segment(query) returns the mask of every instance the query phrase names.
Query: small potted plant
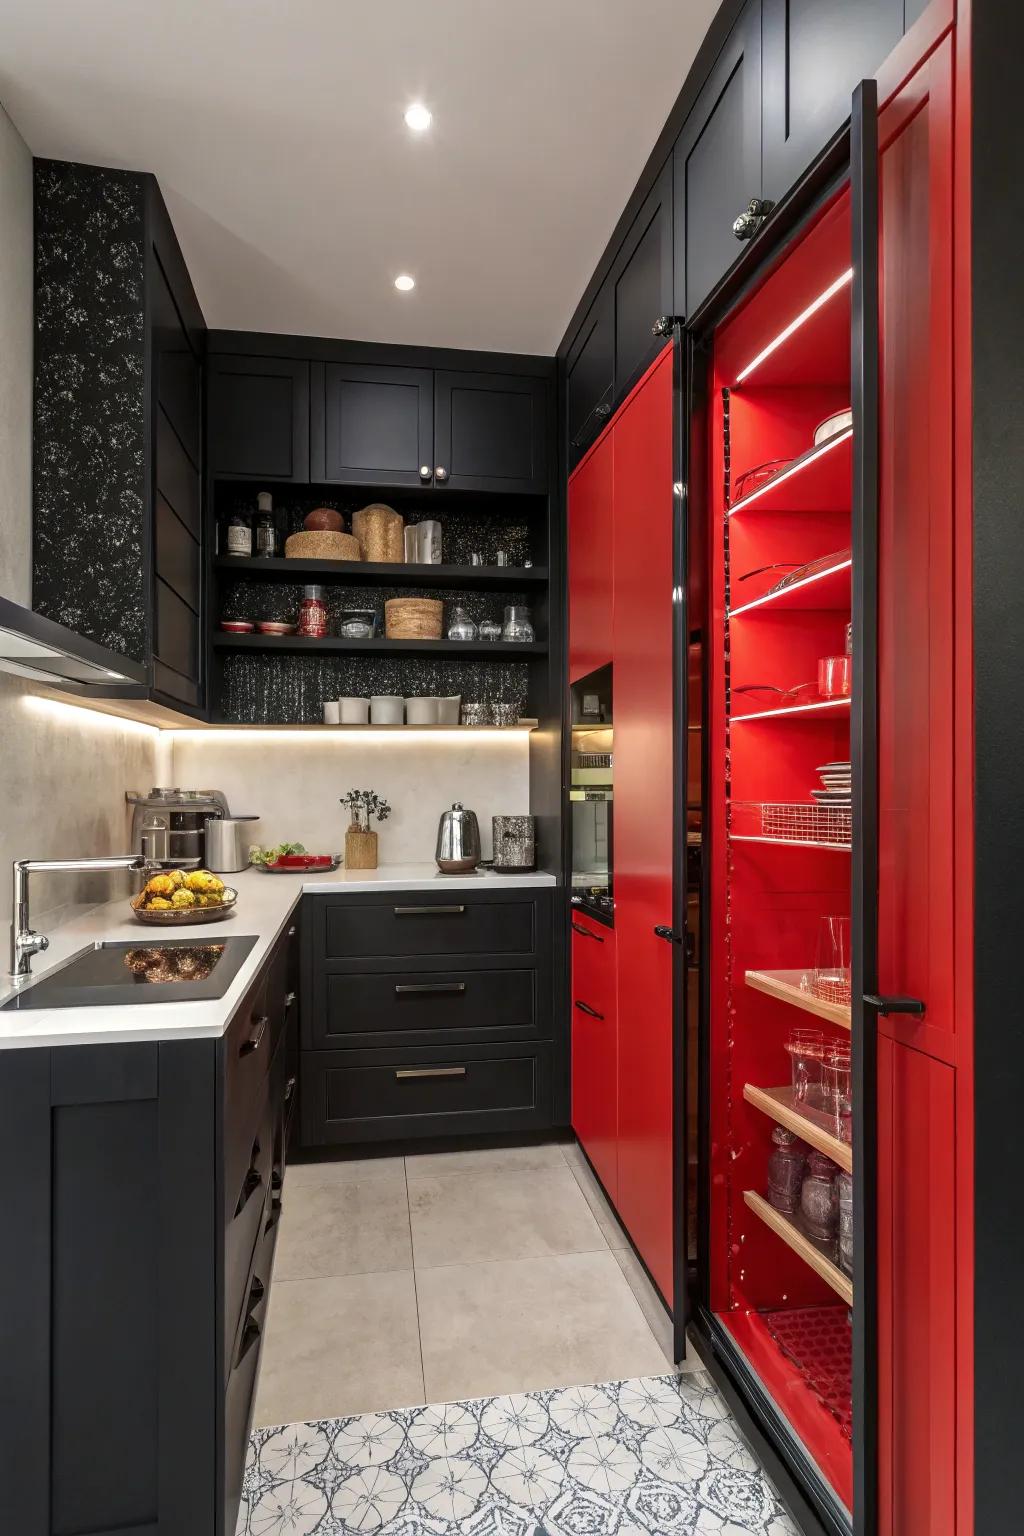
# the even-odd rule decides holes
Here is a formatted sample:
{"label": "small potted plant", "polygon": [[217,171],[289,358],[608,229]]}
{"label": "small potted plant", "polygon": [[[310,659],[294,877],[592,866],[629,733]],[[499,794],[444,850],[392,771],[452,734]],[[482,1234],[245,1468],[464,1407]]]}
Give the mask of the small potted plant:
{"label": "small potted plant", "polygon": [[345,836],[345,864],[348,869],[375,869],[378,865],[378,834],[369,826],[372,819],[382,822],[391,814],[391,808],[388,802],[371,790],[351,789],[339,802],[349,809],[351,820]]}

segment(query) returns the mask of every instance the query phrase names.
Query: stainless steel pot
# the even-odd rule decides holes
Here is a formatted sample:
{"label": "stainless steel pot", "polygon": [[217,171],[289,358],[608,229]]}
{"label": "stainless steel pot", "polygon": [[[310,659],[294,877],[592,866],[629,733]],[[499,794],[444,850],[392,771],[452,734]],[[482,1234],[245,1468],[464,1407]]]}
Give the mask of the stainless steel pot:
{"label": "stainless steel pot", "polygon": [[255,815],[209,819],[205,822],[205,866],[217,874],[242,871],[247,868],[249,849],[251,842],[251,824],[260,818]]}
{"label": "stainless steel pot", "polygon": [[440,817],[435,857],[439,870],[447,874],[468,873],[474,871],[481,859],[481,845],[477,815],[457,802]]}

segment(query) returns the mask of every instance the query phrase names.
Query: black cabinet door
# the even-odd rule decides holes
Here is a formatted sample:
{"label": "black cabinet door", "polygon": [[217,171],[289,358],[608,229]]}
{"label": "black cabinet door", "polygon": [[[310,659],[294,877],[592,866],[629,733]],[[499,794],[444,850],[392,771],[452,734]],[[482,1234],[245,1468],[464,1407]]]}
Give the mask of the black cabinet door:
{"label": "black cabinet door", "polygon": [[655,337],[652,328],[657,319],[673,311],[672,163],[670,158],[634,221],[611,272],[614,301],[614,401],[620,403],[664,344],[664,339]]}
{"label": "black cabinet door", "polygon": [[545,379],[527,376],[437,371],[435,377],[434,485],[473,490],[544,492],[547,488],[547,455],[546,450],[547,394]]}
{"label": "black cabinet door", "polygon": [[312,431],[312,479],[331,482],[404,486],[431,483],[433,466],[433,371],[426,369],[330,363],[314,367]]}
{"label": "black cabinet door", "polygon": [[873,74],[903,34],[904,0],[796,0],[763,0],[763,195],[778,202],[849,116],[851,92],[858,81]]}
{"label": "black cabinet door", "polygon": [[566,361],[566,426],[568,442],[568,463],[571,471],[604,426],[612,412],[615,366],[615,324],[614,291],[609,277],[597,295],[568,353]]}
{"label": "black cabinet door", "polygon": [[736,23],[683,128],[674,150],[675,302],[690,316],[743,250],[732,231],[733,221],[743,212],[751,199],[761,195],[761,0],[750,0]]}
{"label": "black cabinet door", "polygon": [[210,357],[208,368],[208,457],[213,475],[232,478],[308,482],[310,478],[309,363],[279,358],[222,355]]}

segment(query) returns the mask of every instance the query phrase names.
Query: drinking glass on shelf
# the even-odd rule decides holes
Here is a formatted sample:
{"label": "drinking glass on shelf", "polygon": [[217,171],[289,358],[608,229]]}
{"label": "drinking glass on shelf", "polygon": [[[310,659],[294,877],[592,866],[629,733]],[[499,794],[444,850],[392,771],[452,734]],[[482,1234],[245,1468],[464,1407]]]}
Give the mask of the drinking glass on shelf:
{"label": "drinking glass on shelf", "polygon": [[824,1001],[847,1007],[851,1004],[851,975],[850,920],[848,916],[829,915],[820,918],[815,965],[811,980],[811,990],[814,996]]}
{"label": "drinking glass on shelf", "polygon": [[785,1048],[791,1059],[792,1088],[794,1101],[816,1107],[820,1104],[822,1062],[825,1046],[823,1031],[800,1027],[792,1030],[785,1042]]}
{"label": "drinking glass on shelf", "polygon": [[837,1175],[836,1186],[838,1201],[838,1261],[840,1269],[850,1277],[853,1273],[853,1179],[850,1173],[842,1171]]}
{"label": "drinking glass on shelf", "polygon": [[848,1046],[835,1046],[826,1049],[822,1063],[822,1077],[821,1081],[822,1107],[833,1123],[835,1132],[839,1139],[848,1144],[852,1143],[852,1097],[851,1054]]}

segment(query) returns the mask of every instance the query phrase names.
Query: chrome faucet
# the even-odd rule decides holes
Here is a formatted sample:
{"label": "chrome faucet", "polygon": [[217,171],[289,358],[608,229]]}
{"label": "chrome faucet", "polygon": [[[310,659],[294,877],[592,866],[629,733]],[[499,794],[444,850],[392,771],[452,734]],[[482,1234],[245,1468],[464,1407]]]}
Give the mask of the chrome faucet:
{"label": "chrome faucet", "polygon": [[151,867],[143,855],[115,855],[75,859],[47,860],[16,860],[13,864],[13,891],[9,975],[12,980],[20,982],[31,975],[31,957],[47,949],[49,941],[46,936],[34,932],[30,925],[29,900],[29,875],[37,872],[139,870]]}

